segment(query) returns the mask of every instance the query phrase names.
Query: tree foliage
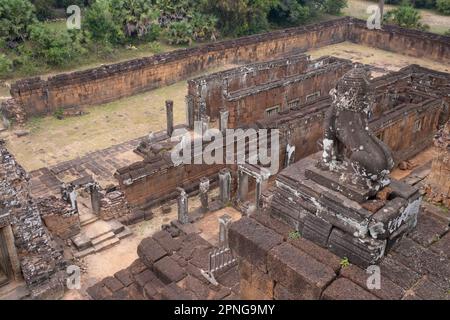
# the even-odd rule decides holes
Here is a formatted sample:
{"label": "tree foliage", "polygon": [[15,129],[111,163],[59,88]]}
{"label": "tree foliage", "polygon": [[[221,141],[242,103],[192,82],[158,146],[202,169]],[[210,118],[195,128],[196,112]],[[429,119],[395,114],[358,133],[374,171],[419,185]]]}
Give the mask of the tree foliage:
{"label": "tree foliage", "polygon": [[36,21],[35,8],[28,0],[0,0],[0,37],[8,41],[23,41],[29,36],[29,27]]}
{"label": "tree foliage", "polygon": [[108,44],[113,44],[122,42],[124,38],[123,32],[118,24],[116,23],[109,0],[96,0],[89,8],[86,12],[83,22],[87,30],[89,36],[94,42],[107,45]]}
{"label": "tree foliage", "polygon": [[444,14],[449,15],[450,15],[450,0],[437,0],[436,4],[437,8],[438,11]]}
{"label": "tree foliage", "polygon": [[347,0],[325,0],[323,3],[324,12],[330,14],[335,14],[333,15],[340,14],[342,10],[343,9],[346,7],[347,7]]}
{"label": "tree foliage", "polygon": [[403,1],[401,6],[397,8],[386,13],[384,18],[387,22],[396,24],[402,27],[415,29],[422,30],[427,30],[429,27],[426,25],[421,23],[421,16],[420,12],[416,9],[409,3],[407,1]]}
{"label": "tree foliage", "polygon": [[84,51],[76,35],[77,31],[70,32],[66,30],[61,30],[57,31],[42,23],[36,23],[30,29],[29,42],[21,47],[22,52],[38,60],[42,60],[51,65],[61,66],[78,58]]}
{"label": "tree foliage", "polygon": [[1,54],[0,52],[0,77],[3,77],[7,75],[12,69],[12,62],[5,54]]}

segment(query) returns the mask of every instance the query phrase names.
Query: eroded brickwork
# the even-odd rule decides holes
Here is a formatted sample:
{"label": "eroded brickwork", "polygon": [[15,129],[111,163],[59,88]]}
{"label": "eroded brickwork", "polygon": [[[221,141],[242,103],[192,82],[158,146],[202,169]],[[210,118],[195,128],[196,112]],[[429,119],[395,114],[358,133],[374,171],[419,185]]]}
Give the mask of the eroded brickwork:
{"label": "eroded brickwork", "polygon": [[3,196],[2,203],[3,210],[9,214],[15,240],[15,244],[18,251],[22,273],[25,280],[31,291],[33,298],[57,298],[61,297],[64,291],[64,268],[66,263],[58,247],[53,241],[51,236],[43,224],[38,206],[31,197],[29,189],[29,177],[26,171],[16,162],[14,158],[6,149],[2,140],[0,146],[1,165],[0,170],[1,181],[0,186],[0,192]]}
{"label": "eroded brickwork", "polygon": [[58,108],[69,108],[104,103],[166,85],[184,79],[208,68],[230,63],[252,63],[271,59],[293,52],[303,52],[307,50],[341,42],[348,41],[417,57],[426,57],[438,61],[449,62],[450,41],[448,37],[385,25],[382,30],[368,30],[365,21],[346,17],[341,19],[263,34],[246,37],[235,40],[224,41],[195,48],[179,50],[172,52],[82,71],[54,76],[46,80],[39,78],[26,79],[14,83],[11,88],[12,96],[28,116],[52,113]]}

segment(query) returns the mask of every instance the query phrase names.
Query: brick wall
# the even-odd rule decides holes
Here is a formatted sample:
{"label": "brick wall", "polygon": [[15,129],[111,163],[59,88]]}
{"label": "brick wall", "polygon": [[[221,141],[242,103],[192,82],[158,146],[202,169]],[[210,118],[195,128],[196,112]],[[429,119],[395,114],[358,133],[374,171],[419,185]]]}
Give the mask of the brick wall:
{"label": "brick wall", "polygon": [[44,80],[40,78],[25,79],[14,83],[11,88],[11,94],[27,115],[39,115],[51,113],[59,108],[64,108],[100,104],[170,84],[189,77],[208,68],[230,63],[247,63],[272,59],[290,52],[300,52],[348,40],[361,44],[417,57],[425,57],[446,63],[450,62],[450,38],[423,32],[407,30],[392,26],[385,25],[382,30],[367,30],[364,21],[346,17],[341,19],[263,34],[251,36],[153,56],[119,63],[82,71],[57,75]]}
{"label": "brick wall", "polygon": [[220,108],[226,107],[225,96],[229,93],[245,89],[283,79],[290,76],[294,76],[305,72],[308,66],[309,56],[301,54],[277,60],[273,60],[268,62],[255,63],[221,72],[211,74],[188,81],[188,97],[193,105],[196,119],[199,119],[199,111],[203,102],[206,107],[206,113],[212,121],[218,118]]}
{"label": "brick wall", "polygon": [[77,72],[57,75],[44,80],[37,78],[27,79],[16,82],[11,86],[11,94],[16,101],[23,106],[27,115],[38,115],[51,113],[59,108],[100,104],[160,87],[185,79],[209,68],[231,63],[248,63],[272,59],[289,52],[306,50],[344,41],[347,37],[348,19],[344,18],[340,20],[278,31],[270,33],[245,37],[187,49],[183,49],[150,57],[142,58]]}
{"label": "brick wall", "polygon": [[[218,172],[226,165],[198,165],[192,164],[175,166],[171,164],[169,155],[151,164],[149,159],[118,170],[117,176],[121,188],[131,206],[151,205],[177,196],[176,187],[183,187],[188,192],[197,191],[200,178],[206,177],[217,180]],[[421,105],[407,105],[394,112],[388,113],[370,124],[373,131],[378,134],[383,134],[383,139],[393,151],[395,159],[398,162],[408,159],[430,145],[432,139],[437,129],[437,124],[442,108],[439,100],[427,100]],[[296,145],[295,162],[319,151],[323,135],[323,123],[325,115],[331,103],[330,98],[325,98],[310,104],[280,115],[275,118],[257,122],[259,127],[268,129],[275,128],[280,129],[280,143],[279,168],[282,169],[284,165],[288,131],[291,137],[291,145]],[[413,130],[417,120],[421,120],[421,129],[417,131]]]}
{"label": "brick wall", "polygon": [[80,220],[78,214],[68,215],[67,216],[58,214],[54,214],[48,215],[43,217],[43,220],[47,228],[51,233],[54,236],[60,237],[62,239],[68,239],[76,235],[80,232]]}

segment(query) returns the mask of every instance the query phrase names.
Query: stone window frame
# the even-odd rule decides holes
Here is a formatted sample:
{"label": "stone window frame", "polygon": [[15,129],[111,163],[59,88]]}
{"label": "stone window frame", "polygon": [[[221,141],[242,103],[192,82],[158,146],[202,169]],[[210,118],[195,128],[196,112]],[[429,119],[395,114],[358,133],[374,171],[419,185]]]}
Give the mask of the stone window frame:
{"label": "stone window frame", "polygon": [[275,105],[275,106],[268,108],[265,111],[265,116],[267,117],[271,117],[276,115],[280,112],[281,108],[281,105]]}
{"label": "stone window frame", "polygon": [[313,93],[306,96],[306,103],[317,100],[317,99],[321,97],[321,91],[319,91],[321,90],[317,91]]}
{"label": "stone window frame", "polygon": [[424,117],[419,117],[421,118],[417,118],[414,122],[413,131],[414,133],[422,131],[423,127]]}
{"label": "stone window frame", "polygon": [[288,109],[290,110],[299,106],[300,104],[300,98],[296,98],[298,99],[295,99],[288,101]]}

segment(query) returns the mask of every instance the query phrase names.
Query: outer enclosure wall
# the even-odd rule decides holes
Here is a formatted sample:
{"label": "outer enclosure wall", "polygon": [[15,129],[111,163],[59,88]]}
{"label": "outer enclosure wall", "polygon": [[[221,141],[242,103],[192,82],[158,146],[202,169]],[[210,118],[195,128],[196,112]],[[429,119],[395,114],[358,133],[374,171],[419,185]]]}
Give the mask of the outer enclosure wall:
{"label": "outer enclosure wall", "polygon": [[209,68],[232,63],[247,63],[274,59],[290,52],[303,52],[307,50],[341,42],[346,40],[365,45],[417,57],[424,57],[445,63],[450,63],[450,37],[440,36],[429,33],[408,30],[393,26],[384,25],[383,30],[368,30],[364,21],[346,17],[332,21],[221,42],[189,49],[175,51],[147,58],[138,59],[79,72],[58,75],[45,80],[34,78],[18,81],[12,85],[11,94],[18,104],[22,105],[27,115],[32,116],[52,113],[59,108],[64,108],[100,104],[153,89],[185,79]]}

